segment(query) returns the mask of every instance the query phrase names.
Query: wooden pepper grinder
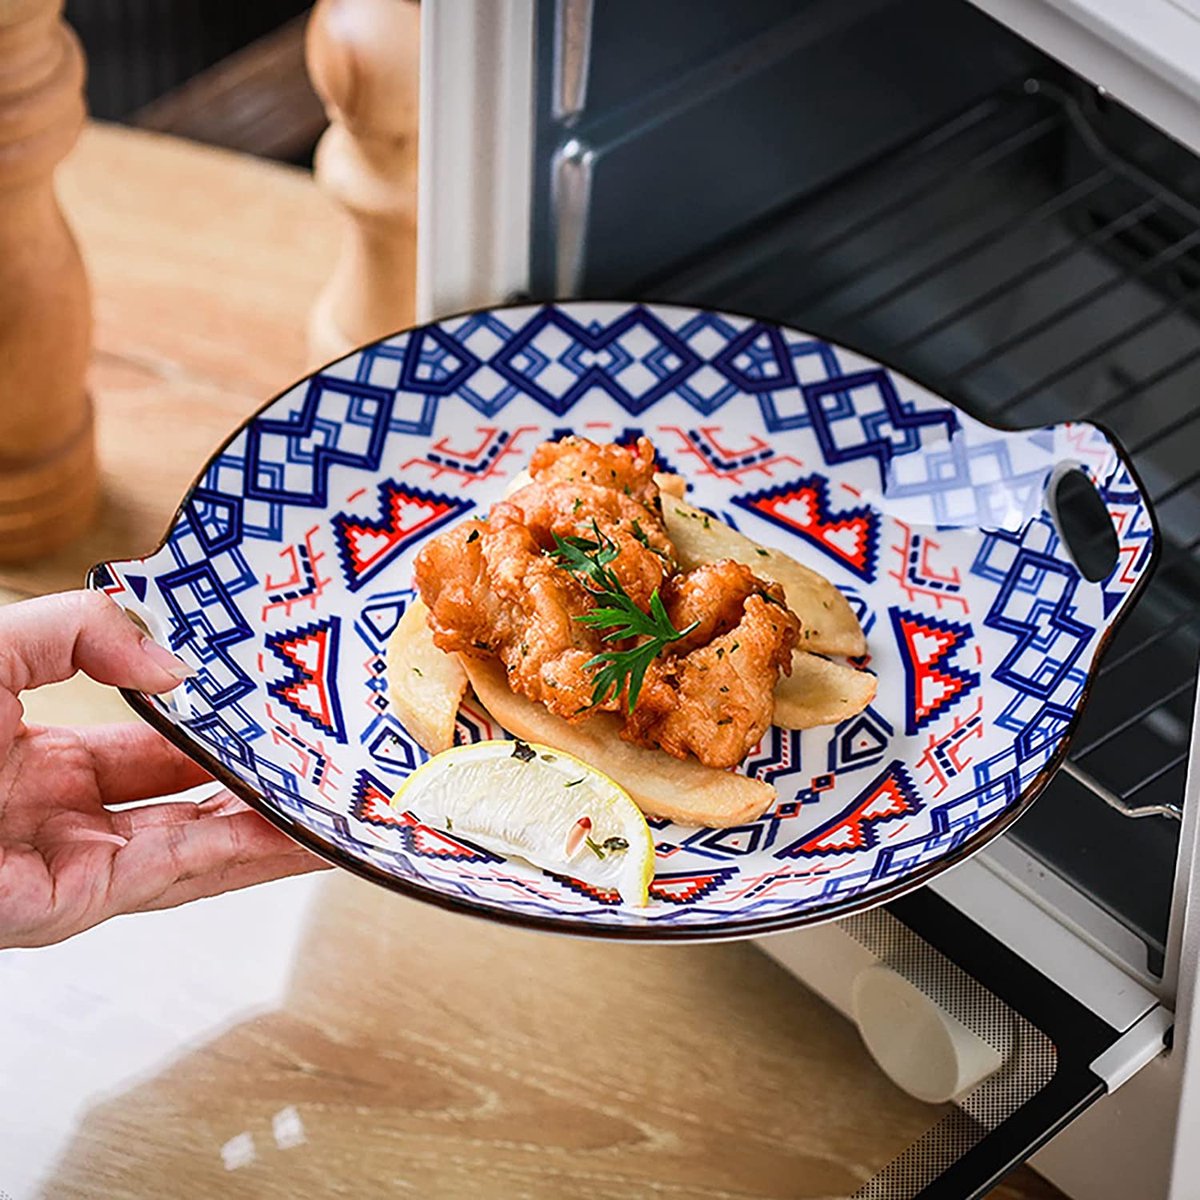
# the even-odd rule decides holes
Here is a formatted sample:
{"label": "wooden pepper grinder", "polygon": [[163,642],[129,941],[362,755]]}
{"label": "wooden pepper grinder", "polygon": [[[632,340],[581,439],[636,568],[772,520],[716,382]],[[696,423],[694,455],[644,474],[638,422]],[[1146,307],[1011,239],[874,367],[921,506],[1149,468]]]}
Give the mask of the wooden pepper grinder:
{"label": "wooden pepper grinder", "polygon": [[84,58],[76,37],[61,19],[62,0],[0,0],[0,562],[39,557],[72,539],[91,523],[98,491],[91,404],[84,385],[91,332],[90,299],[81,257],[53,194],[53,169],[75,142],[84,117]]}
{"label": "wooden pepper grinder", "polygon": [[346,210],[350,219],[343,249],[329,283],[314,305],[309,327],[309,347],[315,360],[324,363],[362,344],[410,325],[414,317],[417,144],[413,135],[418,107],[419,5],[411,0],[318,0],[307,30],[307,58],[310,76],[332,123],[318,145],[315,163],[316,179]]}

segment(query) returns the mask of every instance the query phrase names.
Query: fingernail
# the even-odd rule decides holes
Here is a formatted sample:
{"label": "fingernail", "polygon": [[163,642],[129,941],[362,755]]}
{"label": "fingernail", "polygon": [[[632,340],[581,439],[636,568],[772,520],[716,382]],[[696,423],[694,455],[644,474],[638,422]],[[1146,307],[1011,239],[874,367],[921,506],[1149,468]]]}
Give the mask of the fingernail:
{"label": "fingernail", "polygon": [[120,835],[93,830],[77,829],[70,836],[76,841],[108,842],[122,848],[128,844],[128,839]]}
{"label": "fingernail", "polygon": [[141,641],[141,648],[148,658],[156,665],[180,681],[193,677],[198,674],[197,669],[184,662],[148,636],[144,636]]}

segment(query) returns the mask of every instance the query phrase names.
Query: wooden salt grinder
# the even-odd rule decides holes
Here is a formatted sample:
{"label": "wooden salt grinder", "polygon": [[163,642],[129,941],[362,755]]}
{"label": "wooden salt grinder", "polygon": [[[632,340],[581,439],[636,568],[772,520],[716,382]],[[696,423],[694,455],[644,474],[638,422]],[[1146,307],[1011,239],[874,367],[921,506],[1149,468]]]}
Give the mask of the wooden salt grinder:
{"label": "wooden salt grinder", "polygon": [[91,404],[84,385],[92,324],[88,288],[81,257],[53,194],[53,170],[74,143],[85,115],[83,96],[84,58],[76,37],[61,19],[62,0],[0,0],[0,562],[38,557],[73,539],[94,516],[98,491]]}
{"label": "wooden salt grinder", "polygon": [[315,164],[317,180],[350,216],[343,249],[330,280],[314,306],[309,325],[309,346],[315,361],[323,363],[362,344],[412,324],[415,286],[416,142],[411,131],[416,127],[419,57],[419,5],[411,0],[318,0],[307,31],[307,60],[313,84],[326,106],[331,122],[318,147]]}

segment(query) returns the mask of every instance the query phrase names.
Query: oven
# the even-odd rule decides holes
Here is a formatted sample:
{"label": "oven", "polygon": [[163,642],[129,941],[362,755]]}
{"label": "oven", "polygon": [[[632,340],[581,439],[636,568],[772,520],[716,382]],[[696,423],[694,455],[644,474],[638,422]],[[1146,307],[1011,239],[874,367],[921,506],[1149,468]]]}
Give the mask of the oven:
{"label": "oven", "polygon": [[776,320],[866,352],[997,426],[1026,427],[1084,418],[1105,424],[1121,438],[1154,499],[1165,551],[1149,588],[1111,646],[1066,763],[1038,803],[999,842],[917,893],[880,910],[817,929],[762,940],[762,948],[856,1023],[868,1048],[895,1084],[930,1104],[930,1129],[865,1180],[858,1197],[979,1197],[1024,1159],[1076,1200],[1197,1200],[1200,1179],[1200,1069],[1189,1069],[1197,965],[1195,708],[1200,587],[1200,0],[450,0],[430,0],[423,10],[418,305],[421,320],[508,300],[583,297],[679,301]]}

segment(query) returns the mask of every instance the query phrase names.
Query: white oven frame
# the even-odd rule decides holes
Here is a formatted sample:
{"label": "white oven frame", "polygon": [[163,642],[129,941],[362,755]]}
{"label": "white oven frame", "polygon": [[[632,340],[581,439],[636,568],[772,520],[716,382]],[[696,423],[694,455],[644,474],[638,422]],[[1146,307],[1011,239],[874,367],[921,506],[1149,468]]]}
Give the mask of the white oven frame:
{"label": "white oven frame", "polygon": [[970,0],[973,4],[1054,58],[1062,62],[1195,151],[1200,152],[1200,0]]}
{"label": "white oven frame", "polygon": [[422,6],[418,194],[418,246],[416,314],[419,321],[502,301],[528,287],[533,98],[534,0],[437,0]]}
{"label": "white oven frame", "polygon": [[[1200,1129],[1200,1067],[1192,1067],[1197,1026],[1196,983],[1200,965],[1200,887],[1193,886],[1200,845],[1200,731],[1195,718],[1164,979],[1153,981],[1137,963],[1140,944],[1086,897],[1047,872],[1005,838],[929,886],[1127,1035],[1095,1065],[1110,1091],[1035,1156],[1033,1165],[1070,1195],[1083,1200],[1193,1200],[1200,1198],[1200,1139],[1175,1138],[1175,1130]],[[535,40],[534,0],[425,0],[422,31],[417,317],[422,321],[507,300],[528,290]],[[1200,0],[972,0],[976,5],[1200,153]],[[765,939],[760,945],[849,1016],[845,988],[837,982],[835,926]],[[1161,1035],[1175,1014],[1172,1052],[1161,1053]],[[558,0],[586,15],[592,0]]]}

